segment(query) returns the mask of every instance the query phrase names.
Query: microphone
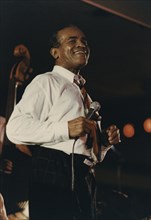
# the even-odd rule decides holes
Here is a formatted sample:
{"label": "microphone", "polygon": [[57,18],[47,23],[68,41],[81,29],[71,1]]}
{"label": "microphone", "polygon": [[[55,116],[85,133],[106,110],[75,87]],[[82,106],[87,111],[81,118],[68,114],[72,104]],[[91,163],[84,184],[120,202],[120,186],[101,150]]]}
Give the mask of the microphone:
{"label": "microphone", "polygon": [[[87,119],[91,119],[96,121],[100,121],[101,120],[101,116],[96,112],[99,111],[101,107],[100,103],[96,101],[93,101],[90,105],[90,107],[86,116]],[[76,136],[75,141],[79,139],[79,137],[77,137]]]}
{"label": "microphone", "polygon": [[87,119],[92,119],[94,116],[96,120],[96,116],[98,121],[99,119],[100,121],[101,116],[100,118],[99,114],[95,114],[98,113],[96,112],[100,110],[101,106],[99,102],[95,101],[93,101],[90,105],[90,107],[86,116]]}
{"label": "microphone", "polygon": [[[95,101],[91,103],[90,106],[90,107],[86,116],[87,119],[93,119],[97,121],[101,120],[101,116],[98,116],[100,115],[96,112],[100,110],[101,106],[99,102]],[[106,129],[105,129],[101,131],[99,127],[97,130],[97,137],[99,145],[103,144],[104,146],[108,146],[109,144],[108,137],[108,133],[107,135]],[[89,137],[88,135],[87,144],[91,146],[92,145],[91,141],[92,141]]]}

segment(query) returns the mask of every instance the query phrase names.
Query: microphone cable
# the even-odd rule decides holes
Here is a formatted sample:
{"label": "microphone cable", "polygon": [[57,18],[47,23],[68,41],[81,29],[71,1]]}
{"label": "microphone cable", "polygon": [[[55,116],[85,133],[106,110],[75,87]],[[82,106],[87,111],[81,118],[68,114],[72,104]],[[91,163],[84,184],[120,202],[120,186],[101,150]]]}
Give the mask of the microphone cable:
{"label": "microphone cable", "polygon": [[75,186],[74,188],[75,182],[75,175],[74,162],[74,150],[76,142],[78,139],[79,138],[75,138],[72,149],[71,160],[71,167],[72,171],[71,169],[72,174],[70,175],[72,175],[71,178],[71,187],[73,193],[74,191]]}

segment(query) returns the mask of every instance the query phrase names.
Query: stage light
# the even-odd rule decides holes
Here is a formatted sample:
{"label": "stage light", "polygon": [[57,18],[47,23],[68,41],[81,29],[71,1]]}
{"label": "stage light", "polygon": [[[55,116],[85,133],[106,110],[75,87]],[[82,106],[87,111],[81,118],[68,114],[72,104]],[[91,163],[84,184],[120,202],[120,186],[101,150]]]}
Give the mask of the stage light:
{"label": "stage light", "polygon": [[144,129],[147,133],[151,133],[151,118],[147,118],[144,122],[143,125]]}
{"label": "stage light", "polygon": [[125,135],[128,139],[129,138],[133,137],[135,133],[135,129],[133,125],[134,124],[127,123],[129,124],[124,125],[123,130],[124,137]]}

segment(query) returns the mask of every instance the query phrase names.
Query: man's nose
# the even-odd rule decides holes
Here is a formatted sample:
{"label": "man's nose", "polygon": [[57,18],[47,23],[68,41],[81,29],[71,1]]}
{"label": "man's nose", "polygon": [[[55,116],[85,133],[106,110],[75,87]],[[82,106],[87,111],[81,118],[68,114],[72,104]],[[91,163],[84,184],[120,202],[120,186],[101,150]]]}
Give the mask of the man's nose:
{"label": "man's nose", "polygon": [[86,48],[84,47],[86,47],[85,43],[80,40],[77,41],[77,46],[82,47]]}

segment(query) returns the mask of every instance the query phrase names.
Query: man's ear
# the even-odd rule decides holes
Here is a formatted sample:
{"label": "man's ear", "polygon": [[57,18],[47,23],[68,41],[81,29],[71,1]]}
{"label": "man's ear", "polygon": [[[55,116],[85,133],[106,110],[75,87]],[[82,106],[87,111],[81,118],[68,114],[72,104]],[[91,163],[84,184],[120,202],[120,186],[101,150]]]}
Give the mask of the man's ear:
{"label": "man's ear", "polygon": [[59,57],[58,48],[51,48],[50,51],[51,56],[52,55],[55,60]]}

